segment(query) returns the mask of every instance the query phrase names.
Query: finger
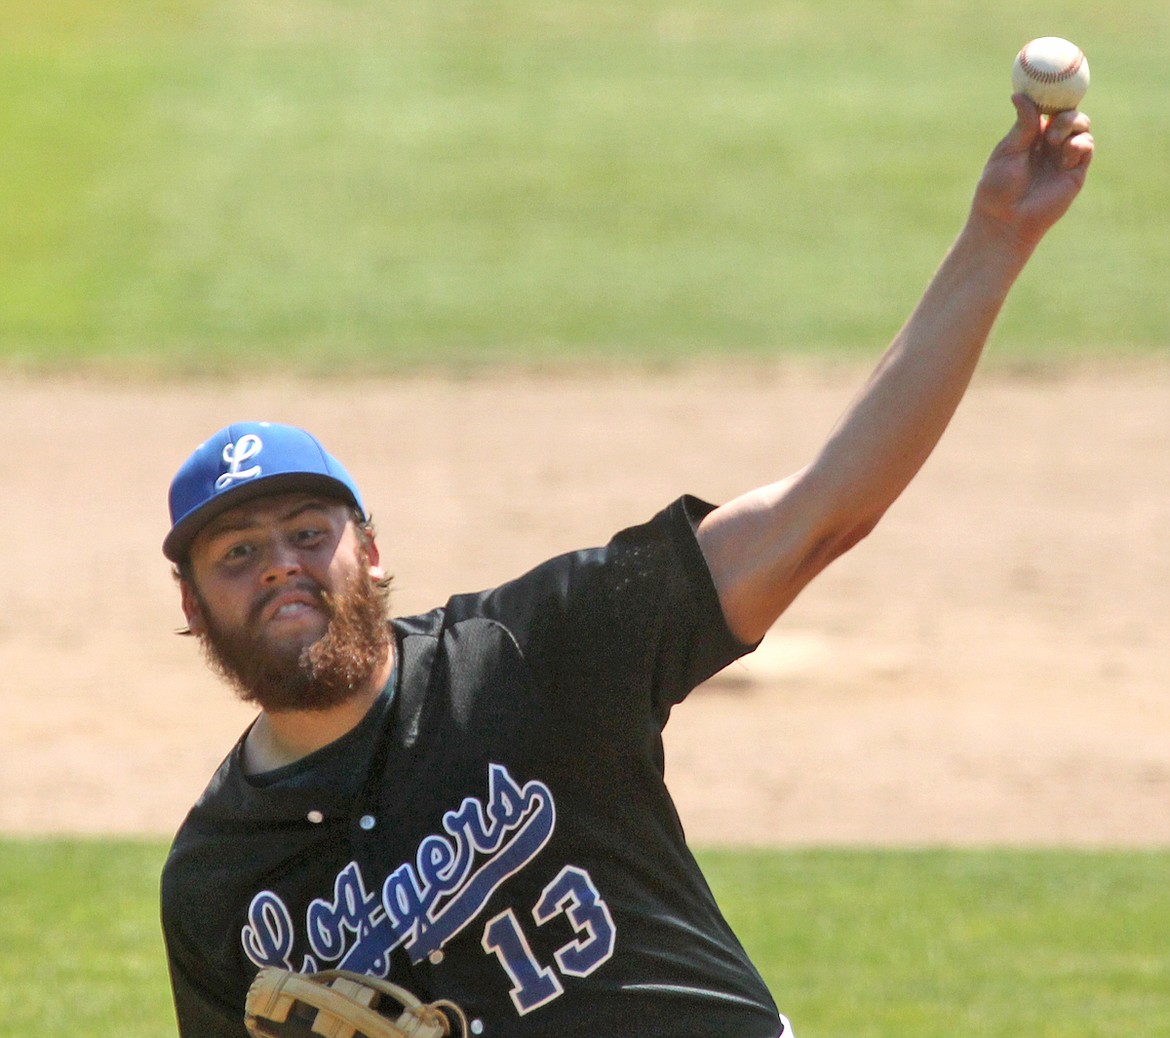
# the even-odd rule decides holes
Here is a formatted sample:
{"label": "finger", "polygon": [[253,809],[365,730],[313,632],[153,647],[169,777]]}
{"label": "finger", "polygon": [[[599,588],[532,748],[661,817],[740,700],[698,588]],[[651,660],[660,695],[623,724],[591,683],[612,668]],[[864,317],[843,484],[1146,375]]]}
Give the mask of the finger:
{"label": "finger", "polygon": [[1033,101],[1025,95],[1021,93],[1012,95],[1011,99],[1017,114],[1016,122],[1000,143],[999,151],[1026,153],[1035,145],[1043,130],[1043,124],[1040,111]]}
{"label": "finger", "polygon": [[1086,170],[1092,160],[1095,148],[1095,143],[1091,134],[1087,132],[1079,132],[1065,140],[1061,150],[1061,160],[1063,167],[1067,170],[1081,169]]}
{"label": "finger", "polygon": [[1021,156],[1030,152],[1041,142],[1045,124],[1040,114],[1040,110],[1032,99],[1023,94],[1012,94],[1012,104],[1016,106],[1016,121],[992,153],[992,158],[998,157]]}
{"label": "finger", "polygon": [[1086,114],[1077,110],[1068,110],[1056,114],[1052,118],[1045,132],[1046,140],[1055,146],[1059,146],[1076,135],[1088,133],[1091,127],[1091,120]]}

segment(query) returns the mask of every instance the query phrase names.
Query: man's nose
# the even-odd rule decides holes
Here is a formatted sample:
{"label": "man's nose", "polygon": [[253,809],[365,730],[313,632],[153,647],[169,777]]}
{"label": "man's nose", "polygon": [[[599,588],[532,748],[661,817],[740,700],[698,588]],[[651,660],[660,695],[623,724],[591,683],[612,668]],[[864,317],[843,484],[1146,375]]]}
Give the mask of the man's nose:
{"label": "man's nose", "polygon": [[263,578],[266,583],[276,583],[296,575],[301,571],[301,561],[298,553],[292,546],[280,543],[274,543],[268,550]]}

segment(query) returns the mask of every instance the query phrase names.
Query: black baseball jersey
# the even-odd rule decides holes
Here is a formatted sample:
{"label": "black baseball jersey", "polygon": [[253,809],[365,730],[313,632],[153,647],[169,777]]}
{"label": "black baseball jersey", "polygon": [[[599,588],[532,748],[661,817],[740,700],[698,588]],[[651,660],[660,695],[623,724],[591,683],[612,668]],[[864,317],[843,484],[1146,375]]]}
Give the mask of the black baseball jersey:
{"label": "black baseball jersey", "polygon": [[711,506],[683,497],[646,524],[619,533],[607,546],[563,555],[496,589],[453,598],[430,614],[392,621],[398,657],[393,679],[359,726],[334,743],[288,767],[255,778],[243,775],[238,745],[223,764],[177,834],[162,877],[163,922],[180,1031],[187,1038],[241,1037],[244,996],[258,968],[270,965],[302,971],[339,967],[388,978],[428,1001],[446,997],[464,1006],[475,1034],[491,1038],[667,1038],[776,1038],[783,1025],[768,990],[724,919],[690,852],[665,784],[661,732],[672,707],[696,685],[748,650],[729,633],[693,530]]}

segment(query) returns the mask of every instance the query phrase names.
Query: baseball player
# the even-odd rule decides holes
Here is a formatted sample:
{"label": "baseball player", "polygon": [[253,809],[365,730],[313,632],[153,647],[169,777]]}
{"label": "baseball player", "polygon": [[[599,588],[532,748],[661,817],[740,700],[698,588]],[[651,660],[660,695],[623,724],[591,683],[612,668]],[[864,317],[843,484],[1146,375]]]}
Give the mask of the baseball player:
{"label": "baseball player", "polygon": [[162,916],[179,1029],[186,1038],[241,1038],[248,990],[261,969],[307,974],[336,969],[392,981],[425,1001],[444,999],[461,1006],[470,1033],[491,1038],[776,1038],[792,1030],[721,913],[689,850],[665,784],[661,733],[671,710],[692,688],[754,647],[812,577],[868,533],[924,463],[958,405],[1004,298],[1038,243],[1079,194],[1094,150],[1087,117],[1075,111],[1043,118],[1031,102],[1016,96],[1017,120],[984,167],[967,220],[916,309],[823,446],[805,468],[717,507],[686,496],[601,546],[565,554],[487,592],[457,595],[429,614],[388,620],[382,557],[362,496],[343,466],[307,431],[246,421],[216,432],[183,463],[172,483],[165,555],[175,564],[184,615],[214,667],[258,712],[178,831],[162,877]]}

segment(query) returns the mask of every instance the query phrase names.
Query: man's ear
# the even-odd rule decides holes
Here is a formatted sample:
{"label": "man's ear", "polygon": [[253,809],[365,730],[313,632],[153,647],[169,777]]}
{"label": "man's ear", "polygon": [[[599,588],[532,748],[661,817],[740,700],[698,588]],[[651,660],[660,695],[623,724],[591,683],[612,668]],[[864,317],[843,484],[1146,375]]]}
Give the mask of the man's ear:
{"label": "man's ear", "polygon": [[371,530],[366,539],[366,553],[370,577],[376,582],[385,580],[385,572],[380,562],[380,553],[375,536]]}
{"label": "man's ear", "polygon": [[207,630],[201,605],[193,587],[188,580],[180,578],[179,584],[181,599],[181,605],[186,618],[189,632],[195,635],[203,635]]}

